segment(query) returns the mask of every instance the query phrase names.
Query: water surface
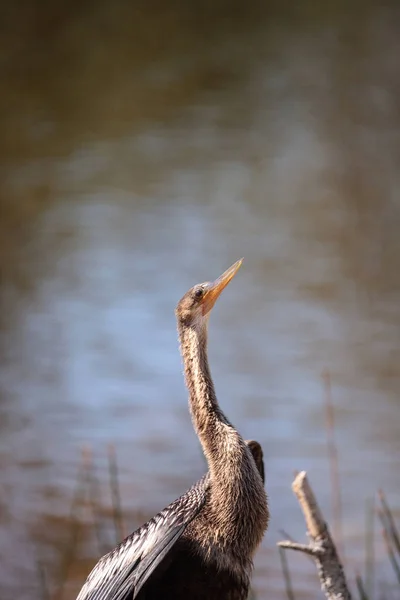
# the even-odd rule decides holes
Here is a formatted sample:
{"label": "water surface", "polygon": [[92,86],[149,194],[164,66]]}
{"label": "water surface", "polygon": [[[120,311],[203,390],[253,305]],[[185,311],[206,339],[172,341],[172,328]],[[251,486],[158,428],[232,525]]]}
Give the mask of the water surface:
{"label": "water surface", "polygon": [[[106,447],[115,445],[126,528],[131,529],[180,494],[204,472],[205,464],[190,422],[175,329],[174,306],[183,293],[195,283],[214,278],[241,256],[246,257],[240,273],[216,306],[210,322],[210,360],[220,404],[245,437],[260,440],[265,452],[272,523],[256,560],[255,589],[259,598],[284,597],[276,543],[284,529],[297,539],[304,538],[304,523],[290,488],[294,470],[306,469],[328,520],[332,517],[322,372],[330,370],[341,481],[345,557],[350,577],[363,568],[365,504],[381,486],[394,506],[398,503],[400,454],[399,358],[398,189],[399,123],[396,74],[397,12],[367,4],[361,21],[349,12],[314,13],[306,6],[295,18],[276,9],[239,21],[217,13],[209,29],[191,13],[163,11],[157,16],[141,7],[139,21],[161,36],[173,32],[171,45],[132,39],[133,13],[122,3],[96,11],[59,15],[58,36],[46,29],[42,49],[32,24],[22,39],[20,19],[14,20],[3,66],[16,65],[3,83],[8,112],[3,124],[1,201],[4,208],[1,249],[1,437],[1,598],[41,597],[37,562],[45,564],[50,586],[61,568],[63,550],[71,535],[70,510],[82,447],[91,449],[101,490],[101,504],[110,507]],[[70,567],[63,597],[72,599],[99,550],[88,510],[79,516],[89,524]],[[316,595],[318,587],[312,565],[302,557],[289,556],[298,599]],[[377,589],[390,589],[392,577],[376,530]],[[114,542],[111,518],[105,514],[105,544]]]}

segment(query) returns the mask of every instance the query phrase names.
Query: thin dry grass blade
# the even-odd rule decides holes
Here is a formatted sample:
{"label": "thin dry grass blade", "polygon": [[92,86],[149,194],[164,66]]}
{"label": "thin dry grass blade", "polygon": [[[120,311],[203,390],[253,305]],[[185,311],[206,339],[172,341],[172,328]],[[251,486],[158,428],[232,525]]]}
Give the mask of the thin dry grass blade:
{"label": "thin dry grass blade", "polygon": [[335,432],[334,411],[331,388],[331,380],[330,373],[327,369],[323,374],[325,390],[326,421],[327,443],[328,455],[330,470],[332,498],[333,532],[337,549],[343,563],[345,562],[344,542],[342,528],[342,505],[340,489],[340,483],[337,446],[335,440]]}
{"label": "thin dry grass blade", "polygon": [[279,551],[282,568],[283,575],[285,583],[285,587],[286,593],[288,600],[295,600],[295,597],[293,591],[291,580],[290,572],[287,559],[286,552],[283,548],[279,547]]}
{"label": "thin dry grass blade", "polygon": [[394,571],[399,584],[400,584],[400,567],[396,559],[391,542],[388,531],[384,528],[382,531],[382,533],[384,540],[388,556]]}
{"label": "thin dry grass blade", "polygon": [[119,480],[116,455],[114,445],[109,445],[108,450],[109,468],[110,486],[112,498],[112,508],[116,537],[116,543],[119,543],[125,538],[121,502]]}
{"label": "thin dry grass blade", "polygon": [[397,529],[392,513],[385,496],[384,492],[381,489],[379,492],[379,496],[382,506],[383,513],[386,520],[386,524],[385,528],[390,536],[396,551],[400,556],[400,535]]}
{"label": "thin dry grass blade", "polygon": [[293,542],[296,542],[296,540],[291,536],[287,533],[287,531],[282,528],[278,530],[279,533],[283,538]]}

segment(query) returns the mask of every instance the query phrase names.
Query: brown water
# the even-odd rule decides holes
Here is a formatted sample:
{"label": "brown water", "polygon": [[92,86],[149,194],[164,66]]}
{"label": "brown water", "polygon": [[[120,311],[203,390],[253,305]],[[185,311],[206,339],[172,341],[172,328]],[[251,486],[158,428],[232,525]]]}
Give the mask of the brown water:
{"label": "brown water", "polygon": [[[210,358],[220,403],[245,437],[259,439],[265,450],[272,521],[256,563],[254,587],[259,598],[282,598],[284,589],[276,546],[282,528],[298,539],[304,539],[304,523],[290,488],[294,469],[306,469],[328,520],[332,518],[322,371],[331,371],[341,482],[345,557],[350,578],[364,569],[365,504],[381,486],[394,506],[400,506],[400,371],[399,180],[400,130],[398,68],[399,45],[399,11],[365,2],[351,10],[340,5],[286,10],[278,6],[176,3],[92,3],[13,7],[4,12],[1,41],[0,200],[1,337],[0,402],[0,587],[2,600],[43,598],[38,563],[44,564],[49,587],[54,590],[71,536],[70,510],[82,446],[91,448],[101,489],[101,504],[109,508],[107,445],[113,443],[118,457],[121,494],[128,531],[174,498],[203,473],[205,465],[189,420],[175,330],[174,305],[193,283],[213,278],[238,258],[245,256],[242,270],[213,312],[210,329]],[[88,523],[69,568],[63,598],[74,598],[99,549],[87,510],[82,514]],[[296,598],[319,597],[314,567],[305,558],[289,555]],[[376,526],[375,590],[389,594],[393,581]],[[111,520],[106,514],[105,545],[113,543]]]}

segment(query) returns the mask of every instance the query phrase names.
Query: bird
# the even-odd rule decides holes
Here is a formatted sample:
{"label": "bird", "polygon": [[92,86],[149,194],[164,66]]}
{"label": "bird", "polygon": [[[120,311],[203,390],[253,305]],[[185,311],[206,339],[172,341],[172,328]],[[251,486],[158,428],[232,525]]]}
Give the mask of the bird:
{"label": "bird", "polygon": [[207,349],[209,316],[218,297],[238,271],[242,263],[243,258],[235,263],[214,281],[195,285],[180,299],[175,311],[185,380],[189,396],[189,407],[193,426],[199,440],[208,465],[208,472],[185,493],[125,539],[115,548],[101,558],[90,573],[76,600],[245,600],[248,596],[254,555],[261,542],[269,523],[269,509],[264,484],[264,464],[262,446],[254,440],[245,441],[222,411],[217,399],[208,361]]}

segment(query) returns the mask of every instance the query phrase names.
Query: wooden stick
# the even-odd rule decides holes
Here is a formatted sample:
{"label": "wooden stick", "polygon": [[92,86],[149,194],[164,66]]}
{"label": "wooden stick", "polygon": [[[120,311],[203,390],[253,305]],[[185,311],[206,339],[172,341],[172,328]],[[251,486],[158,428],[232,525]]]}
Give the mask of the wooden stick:
{"label": "wooden stick", "polygon": [[312,556],[316,562],[322,590],[328,600],[351,600],[351,595],[346,582],[344,571],[339,559],[334,543],[307,478],[306,472],[302,471],[295,477],[292,488],[298,500],[304,515],[310,540],[308,545],[299,544],[291,541],[278,542],[279,547],[296,550]]}

